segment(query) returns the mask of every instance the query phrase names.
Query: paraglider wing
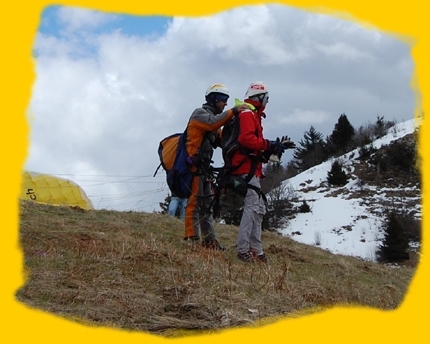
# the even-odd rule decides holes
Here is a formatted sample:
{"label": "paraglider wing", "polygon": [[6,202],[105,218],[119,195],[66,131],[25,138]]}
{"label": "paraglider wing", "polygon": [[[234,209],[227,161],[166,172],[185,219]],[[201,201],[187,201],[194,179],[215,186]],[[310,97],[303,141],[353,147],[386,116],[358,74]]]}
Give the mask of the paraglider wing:
{"label": "paraglider wing", "polygon": [[86,210],[94,209],[91,201],[87,196],[82,188],[74,182],[67,179],[56,177],[52,175],[39,173],[36,172],[24,171],[23,175],[20,198],[25,200],[29,200],[45,204],[58,205],[77,206]]}

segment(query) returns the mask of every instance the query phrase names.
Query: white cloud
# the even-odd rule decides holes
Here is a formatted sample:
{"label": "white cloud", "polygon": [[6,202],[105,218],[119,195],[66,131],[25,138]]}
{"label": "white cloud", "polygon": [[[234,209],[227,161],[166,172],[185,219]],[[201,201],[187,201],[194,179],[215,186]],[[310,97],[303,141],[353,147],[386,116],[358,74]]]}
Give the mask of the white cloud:
{"label": "white cloud", "polygon": [[253,7],[249,8],[241,8],[220,14],[217,18],[211,17],[199,18],[194,20],[187,25],[184,34],[187,35],[192,31],[198,32],[197,40],[223,59],[230,60],[235,60],[239,59],[244,63],[251,65],[277,65],[295,60],[301,57],[300,54],[296,54],[288,49],[278,30],[278,24],[273,17],[273,12],[266,7]]}
{"label": "white cloud", "polygon": [[354,60],[365,59],[370,57],[369,55],[343,42],[338,42],[331,45],[316,45],[316,50],[320,51],[324,54],[332,58],[336,58]]}
{"label": "white cloud", "polygon": [[[39,34],[35,44],[36,68],[37,77],[31,101],[34,117],[32,124],[30,154],[26,164],[28,169],[46,173],[82,173],[84,168],[96,175],[151,176],[158,164],[157,150],[159,141],[167,135],[184,130],[191,112],[203,103],[205,90],[211,83],[222,82],[228,86],[232,95],[230,107],[235,97],[242,98],[248,85],[255,80],[264,80],[270,88],[270,101],[263,124],[265,136],[270,139],[287,134],[297,142],[312,123],[325,136],[331,132],[340,114],[345,113],[354,126],[376,120],[377,115],[392,119],[404,120],[413,117],[414,95],[409,86],[413,67],[408,46],[392,38],[352,23],[329,16],[305,12],[285,6],[272,5],[243,7],[206,17],[173,19],[164,34],[158,37],[122,35],[121,27],[107,31],[100,30],[105,23],[122,24],[117,15],[62,6],[57,13],[65,31],[54,36]],[[112,192],[131,194],[140,186],[142,202],[132,202],[145,210],[158,209],[158,201],[163,200],[167,192],[163,187],[164,171],[155,178],[144,178],[133,186],[106,186],[104,199],[113,199]]]}
{"label": "white cloud", "polygon": [[327,122],[331,118],[330,114],[320,110],[311,110],[297,109],[293,109],[292,113],[280,118],[277,124],[294,125],[304,125],[310,127],[311,125],[315,126],[321,123]]}

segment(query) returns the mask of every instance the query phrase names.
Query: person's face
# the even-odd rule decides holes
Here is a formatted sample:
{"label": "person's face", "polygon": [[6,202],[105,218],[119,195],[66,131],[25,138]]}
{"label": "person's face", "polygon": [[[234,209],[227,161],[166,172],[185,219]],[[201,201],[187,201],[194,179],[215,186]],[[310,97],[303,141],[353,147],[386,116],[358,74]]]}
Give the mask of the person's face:
{"label": "person's face", "polygon": [[221,100],[216,103],[216,105],[217,109],[218,109],[222,112],[226,106],[227,105],[227,101],[229,100],[225,99],[227,100]]}

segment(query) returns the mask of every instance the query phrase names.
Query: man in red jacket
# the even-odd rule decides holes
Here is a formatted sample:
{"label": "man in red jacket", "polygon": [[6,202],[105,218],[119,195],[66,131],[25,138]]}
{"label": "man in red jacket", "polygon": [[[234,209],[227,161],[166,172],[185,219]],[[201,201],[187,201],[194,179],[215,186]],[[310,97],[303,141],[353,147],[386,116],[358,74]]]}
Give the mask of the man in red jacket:
{"label": "man in red jacket", "polygon": [[248,187],[244,201],[243,213],[240,224],[236,247],[237,257],[244,262],[252,262],[256,261],[267,262],[267,257],[263,251],[263,247],[261,239],[262,223],[263,217],[266,212],[266,202],[260,192],[260,179],[264,178],[262,170],[262,163],[267,161],[271,154],[281,155],[287,147],[278,141],[269,141],[263,137],[262,118],[266,117],[264,111],[269,99],[269,94],[266,85],[262,82],[258,81],[251,84],[246,92],[244,102],[250,106],[250,109],[245,109],[239,113],[240,133],[238,139],[241,148],[236,151],[232,158],[232,166],[239,167],[233,170],[232,174],[241,176],[245,179],[249,173],[254,173],[248,184],[252,188]]}

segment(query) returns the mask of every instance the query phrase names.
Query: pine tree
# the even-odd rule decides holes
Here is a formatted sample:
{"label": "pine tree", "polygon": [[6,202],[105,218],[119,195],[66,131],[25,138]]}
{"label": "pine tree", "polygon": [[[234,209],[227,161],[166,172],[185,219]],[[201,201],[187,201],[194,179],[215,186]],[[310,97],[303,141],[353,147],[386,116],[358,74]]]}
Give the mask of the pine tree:
{"label": "pine tree", "polygon": [[409,243],[406,232],[398,215],[392,210],[388,215],[383,226],[385,236],[382,242],[382,245],[379,245],[377,253],[376,252],[378,261],[383,262],[397,262],[409,259]]}
{"label": "pine tree", "polygon": [[172,195],[168,194],[165,199],[164,202],[159,202],[159,205],[161,209],[161,214],[168,214],[168,208],[171,200],[171,196]]}
{"label": "pine tree", "polygon": [[355,130],[349,121],[345,114],[341,114],[338,120],[332,133],[327,140],[327,144],[330,156],[337,156],[345,153],[349,151],[352,147]]}
{"label": "pine tree", "polygon": [[348,178],[346,174],[343,170],[342,168],[342,164],[337,160],[336,160],[332,163],[331,170],[327,173],[328,175],[327,180],[330,184],[338,186],[342,186],[346,184],[348,180]]}
{"label": "pine tree", "polygon": [[376,121],[374,125],[373,123],[373,134],[376,139],[380,138],[384,136],[388,133],[388,129],[396,124],[395,123],[394,121],[388,121],[384,120],[384,116],[377,116],[377,120]]}
{"label": "pine tree", "polygon": [[374,125],[374,135],[377,140],[386,134],[385,122],[384,121],[384,116],[380,117],[381,116],[377,116],[377,119]]}
{"label": "pine tree", "polygon": [[295,167],[294,164],[294,160],[291,160],[286,164],[285,169],[285,173],[286,179],[287,179],[291,178],[295,176],[299,173]]}
{"label": "pine tree", "polygon": [[293,154],[293,165],[299,174],[300,173],[310,168],[319,164],[324,161],[327,157],[325,143],[322,134],[316,130],[312,125],[309,131],[304,132],[304,138],[300,141]]}

